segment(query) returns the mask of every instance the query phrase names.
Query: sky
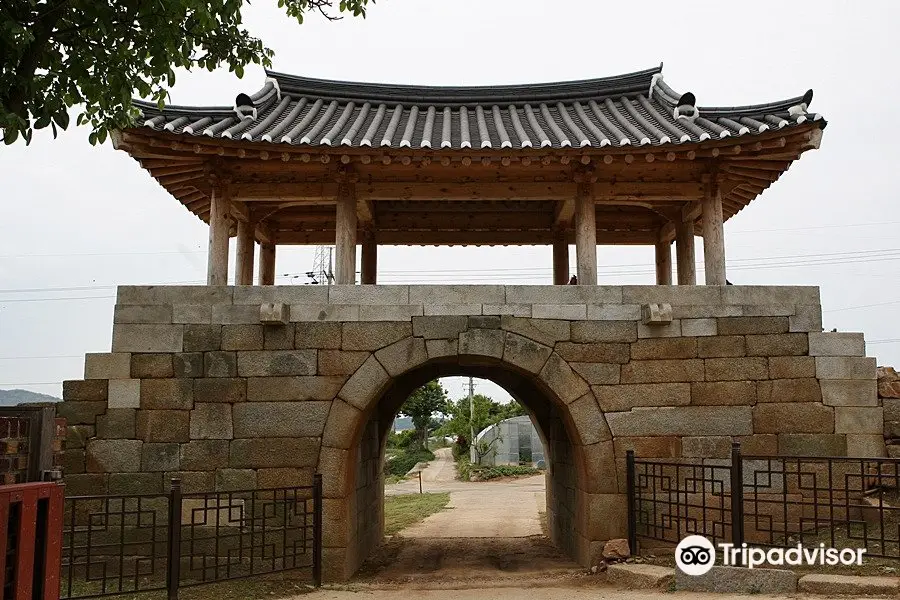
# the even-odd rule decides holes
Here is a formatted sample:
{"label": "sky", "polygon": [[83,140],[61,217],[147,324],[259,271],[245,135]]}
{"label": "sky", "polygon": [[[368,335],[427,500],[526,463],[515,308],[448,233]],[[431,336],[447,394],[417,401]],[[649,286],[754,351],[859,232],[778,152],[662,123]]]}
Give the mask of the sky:
{"label": "sky", "polygon": [[[319,78],[427,85],[485,85],[558,81],[608,76],[664,64],[665,81],[679,92],[694,91],[700,105],[737,105],[777,100],[816,90],[811,109],[829,120],[820,150],[808,152],[747,208],[725,223],[728,279],[735,284],[812,285],[821,287],[825,329],[865,332],[868,353],[882,365],[900,366],[900,276],[900,214],[896,181],[900,150],[891,133],[898,94],[895,26],[900,20],[900,3],[821,1],[813,3],[755,1],[749,11],[747,3],[682,0],[641,2],[497,0],[379,0],[365,20],[348,18],[334,23],[312,14],[301,27],[282,14],[274,0],[261,0],[245,7],[245,24],[275,51],[274,70]],[[207,227],[162,189],[132,158],[110,146],[90,147],[87,128],[72,128],[53,141],[47,130],[37,132],[31,145],[0,146],[0,389],[19,388],[60,395],[62,380],[82,378],[84,353],[110,350],[115,285],[205,282]],[[481,248],[383,247],[379,253],[379,283],[549,283],[552,272],[549,246]],[[171,94],[172,103],[231,106],[237,92],[253,93],[264,84],[262,68],[248,68],[243,80],[226,71],[180,72]],[[653,247],[598,247],[600,284],[653,284]],[[301,284],[314,259],[312,247],[278,248],[277,284]],[[497,398],[506,396],[494,383],[480,381],[477,391]],[[462,378],[443,382],[454,398],[462,395]],[[702,245],[698,237],[697,257],[702,263]]]}

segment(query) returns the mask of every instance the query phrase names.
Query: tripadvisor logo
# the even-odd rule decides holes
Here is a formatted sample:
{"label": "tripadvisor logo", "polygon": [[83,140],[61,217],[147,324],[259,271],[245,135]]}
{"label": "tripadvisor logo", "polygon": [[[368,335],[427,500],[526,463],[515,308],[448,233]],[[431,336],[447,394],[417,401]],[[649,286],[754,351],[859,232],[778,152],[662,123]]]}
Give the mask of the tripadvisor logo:
{"label": "tripadvisor logo", "polygon": [[[745,566],[750,569],[764,565],[780,567],[786,565],[792,566],[807,565],[832,566],[860,566],[866,549],[843,548],[839,549],[827,547],[822,543],[813,547],[805,547],[799,543],[794,547],[765,549],[756,547],[750,547],[745,543],[738,547],[728,543],[720,543],[717,547],[721,550],[722,566]],[[707,538],[697,535],[691,535],[681,540],[675,549],[675,558],[678,568],[687,575],[698,576],[708,573],[716,561],[716,549]]]}

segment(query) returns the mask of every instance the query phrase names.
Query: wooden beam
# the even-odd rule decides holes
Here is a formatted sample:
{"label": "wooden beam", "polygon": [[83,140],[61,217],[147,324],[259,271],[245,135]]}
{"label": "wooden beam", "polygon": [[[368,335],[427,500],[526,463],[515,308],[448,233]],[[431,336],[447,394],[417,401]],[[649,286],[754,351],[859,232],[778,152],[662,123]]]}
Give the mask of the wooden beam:
{"label": "wooden beam", "polygon": [[299,202],[305,202],[315,204],[334,203],[337,196],[337,184],[327,183],[233,183],[233,198],[245,201],[261,201],[280,202],[284,201]]}
{"label": "wooden beam", "polygon": [[677,281],[678,285],[696,285],[695,245],[694,244],[694,222],[683,220],[676,224]]}
{"label": "wooden beam", "polygon": [[687,199],[700,199],[703,195],[702,183],[684,182],[616,182],[610,183],[598,182],[594,184],[594,194],[602,200],[608,199],[646,201],[683,201]]}
{"label": "wooden beam", "polygon": [[717,177],[712,177],[710,182],[706,186],[706,192],[702,205],[702,222],[704,246],[705,280],[707,285],[726,285],[726,273],[724,239],[722,197]]}
{"label": "wooden beam", "polygon": [[349,182],[340,183],[337,199],[335,241],[335,282],[340,285],[351,285],[356,283],[355,267],[356,269],[357,217],[357,200],[355,192],[356,184]]}
{"label": "wooden beam", "polygon": [[574,216],[575,208],[575,201],[573,197],[556,203],[554,210],[554,225],[558,227],[566,227],[570,225]]}
{"label": "wooden beam", "polygon": [[[554,232],[550,229],[537,231],[416,231],[378,230],[377,237],[379,245],[446,246],[505,246],[509,245],[518,246],[552,245],[554,239]],[[334,244],[335,233],[332,229],[318,231],[274,231],[274,238],[279,245],[315,245]],[[626,231],[596,232],[597,245],[651,245],[655,243],[657,230],[647,231]]]}
{"label": "wooden beam", "polygon": [[260,285],[274,285],[275,277],[276,244],[272,243],[263,243],[260,247],[258,280]]}
{"label": "wooden beam", "polygon": [[655,246],[656,272],[656,281],[657,285],[671,285],[672,281],[672,255],[670,242],[657,242]]}
{"label": "wooden beam", "polygon": [[594,202],[593,188],[588,184],[577,184],[575,200],[575,232],[576,244],[577,276],[579,285],[597,285],[597,253],[596,208]]}
{"label": "wooden beam", "polygon": [[375,210],[374,203],[370,200],[368,200],[357,198],[356,204],[357,218],[360,223],[370,224],[373,223],[375,215]]}
{"label": "wooden beam", "polygon": [[554,238],[552,249],[553,249],[553,281],[554,285],[566,285],[569,280],[569,251],[568,242],[564,232],[557,232]]}
{"label": "wooden beam", "polygon": [[230,200],[228,184],[224,182],[218,182],[213,188],[210,204],[208,257],[208,273],[207,280],[209,286],[222,286],[227,285],[230,218]]}
{"label": "wooden beam", "polygon": [[362,256],[361,257],[361,283],[373,285],[377,283],[377,255],[378,247],[373,231],[366,231],[363,236],[361,247]]}
{"label": "wooden beam", "polygon": [[254,255],[255,251],[254,228],[252,224],[246,221],[238,221],[237,228],[236,260],[235,279],[235,285],[253,285],[253,280]]}

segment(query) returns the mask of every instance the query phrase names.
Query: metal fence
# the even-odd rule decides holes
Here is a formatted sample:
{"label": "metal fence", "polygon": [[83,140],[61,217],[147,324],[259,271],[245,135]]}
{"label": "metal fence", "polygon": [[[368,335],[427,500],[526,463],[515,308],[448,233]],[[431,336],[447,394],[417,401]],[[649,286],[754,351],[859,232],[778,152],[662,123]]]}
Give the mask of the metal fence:
{"label": "metal fence", "polygon": [[178,589],[212,582],[243,578],[296,569],[310,569],[313,585],[320,586],[322,557],[322,479],[316,474],[313,486],[203,493],[183,493],[179,480],[172,480],[171,491],[164,495],[113,495],[68,497],[65,501],[61,579],[61,598],[91,598],[133,592],[166,590],[170,600],[178,598]]}
{"label": "metal fence", "polygon": [[629,523],[629,540],[633,549],[651,541],[676,544],[687,535],[703,535],[715,544],[723,542],[773,547],[822,544],[835,548],[867,548],[867,556],[900,559],[900,459],[831,457],[779,457],[742,455],[739,444],[734,444],[730,459],[639,459],[629,450],[626,459]]}

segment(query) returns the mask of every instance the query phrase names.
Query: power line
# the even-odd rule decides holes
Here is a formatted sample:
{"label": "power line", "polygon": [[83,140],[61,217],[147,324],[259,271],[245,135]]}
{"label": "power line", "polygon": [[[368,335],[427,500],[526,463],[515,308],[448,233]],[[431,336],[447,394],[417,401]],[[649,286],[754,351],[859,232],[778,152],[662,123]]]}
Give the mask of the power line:
{"label": "power line", "polygon": [[839,308],[835,309],[824,310],[823,312],[835,312],[865,308],[884,306],[900,304],[900,300],[886,302],[852,306]]}
{"label": "power line", "polygon": [[39,386],[60,385],[62,384],[61,380],[60,382],[30,382],[8,383],[0,383],[0,386]]}
{"label": "power line", "polygon": [[0,360],[31,360],[54,359],[65,359],[80,358],[84,358],[84,355],[49,355],[47,356],[35,356],[13,357],[0,357]]}

